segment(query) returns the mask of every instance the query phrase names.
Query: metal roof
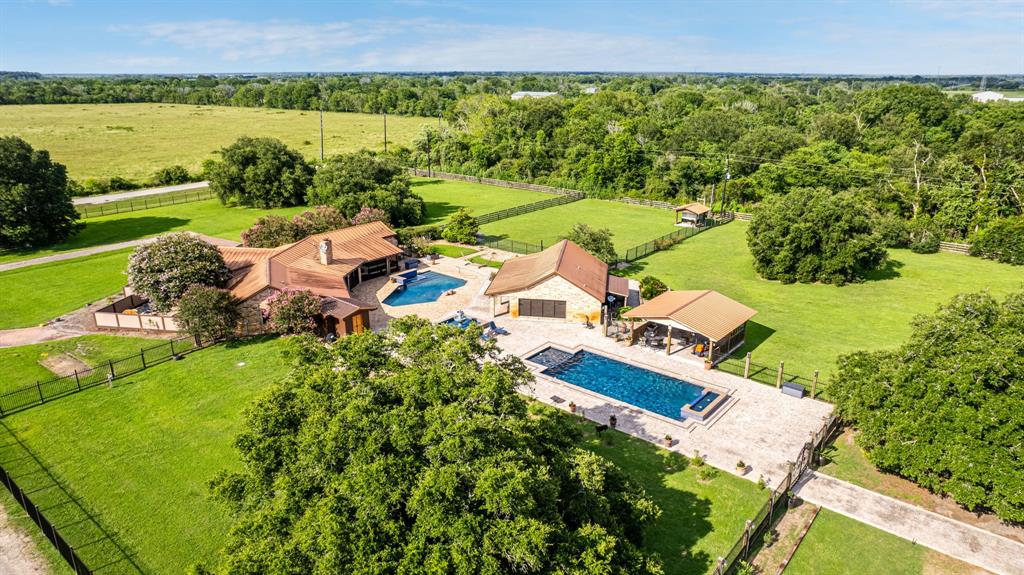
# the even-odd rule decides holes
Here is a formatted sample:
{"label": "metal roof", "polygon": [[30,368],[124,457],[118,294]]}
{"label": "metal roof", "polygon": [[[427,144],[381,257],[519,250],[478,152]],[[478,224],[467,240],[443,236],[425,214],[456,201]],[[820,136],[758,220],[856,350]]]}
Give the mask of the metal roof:
{"label": "metal roof", "polygon": [[686,211],[699,215],[704,214],[710,211],[710,208],[700,203],[694,202],[685,205],[676,207],[675,212]]}
{"label": "metal roof", "polygon": [[688,327],[714,341],[723,339],[755,315],[756,311],[718,292],[711,290],[690,290],[688,291],[668,291],[624,313],[623,317],[648,320],[670,319]]}

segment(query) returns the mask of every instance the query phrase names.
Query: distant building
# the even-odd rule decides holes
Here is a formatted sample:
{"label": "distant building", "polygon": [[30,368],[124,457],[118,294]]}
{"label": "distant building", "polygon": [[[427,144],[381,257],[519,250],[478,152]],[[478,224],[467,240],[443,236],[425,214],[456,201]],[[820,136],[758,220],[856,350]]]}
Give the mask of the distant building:
{"label": "distant building", "polygon": [[558,95],[558,92],[532,91],[516,91],[511,96],[511,100],[518,100],[526,98],[544,98]]}
{"label": "distant building", "polygon": [[596,94],[599,90],[600,89],[596,86],[588,86],[582,90],[583,95],[584,94]]}
{"label": "distant building", "polygon": [[1024,102],[1024,97],[1006,97],[1003,93],[992,91],[983,91],[972,94],[972,99],[977,102],[982,103],[987,103],[995,101]]}

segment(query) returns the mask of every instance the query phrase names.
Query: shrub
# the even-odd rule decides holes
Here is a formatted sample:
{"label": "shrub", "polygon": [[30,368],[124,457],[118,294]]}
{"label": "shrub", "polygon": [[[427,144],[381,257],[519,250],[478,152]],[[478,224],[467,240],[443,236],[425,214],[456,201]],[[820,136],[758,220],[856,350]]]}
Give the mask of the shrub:
{"label": "shrub", "polygon": [[436,248],[432,245],[431,240],[423,236],[418,236],[413,238],[412,238],[407,247],[415,257],[421,257],[432,253],[436,253]]}
{"label": "shrub", "polygon": [[65,240],[81,228],[71,197],[73,187],[67,178],[65,166],[51,161],[48,152],[34,149],[21,138],[12,137],[0,137],[0,248],[30,248],[54,244]]}
{"label": "shrub", "polygon": [[137,189],[141,187],[139,184],[131,180],[118,176],[110,177],[109,184],[109,189],[116,192],[119,191],[127,191]]}
{"label": "shrub", "polygon": [[890,248],[904,248],[908,247],[910,234],[908,222],[897,215],[891,214],[884,214],[876,217],[873,224],[874,229],[879,236],[884,246]]}
{"label": "shrub", "polygon": [[619,259],[612,242],[612,232],[607,229],[594,229],[583,223],[576,223],[572,227],[565,238],[575,243],[591,254],[609,265],[616,263]]}
{"label": "shrub", "polygon": [[908,234],[909,246],[912,251],[916,253],[935,253],[939,250],[940,236],[940,232],[931,217],[925,216],[919,216],[910,222],[908,226]]}
{"label": "shrub", "polygon": [[233,203],[260,208],[269,208],[301,205],[312,180],[313,170],[299,153],[291,150],[277,139],[241,137],[233,144],[220,151],[221,160],[203,164],[211,188],[225,204]]}
{"label": "shrub", "polygon": [[276,294],[268,299],[270,327],[274,332],[290,334],[313,332],[316,327],[315,317],[321,312],[322,302],[319,297],[306,290],[285,290]]}
{"label": "shrub", "polygon": [[461,208],[452,216],[447,226],[442,229],[441,234],[442,238],[450,242],[468,244],[475,244],[477,240],[477,234],[479,230],[479,225],[476,220],[466,208]]}
{"label": "shrub", "polygon": [[388,214],[383,209],[367,207],[364,206],[356,215],[352,217],[350,222],[352,226],[378,221],[388,224]]}
{"label": "shrub", "polygon": [[617,318],[619,319],[623,319],[624,314],[633,309],[633,307],[632,306],[624,305],[619,308],[617,312]]}
{"label": "shrub", "polygon": [[176,319],[181,323],[185,332],[206,341],[217,341],[233,336],[241,319],[238,303],[227,290],[197,284],[189,287],[182,295],[178,302]]}
{"label": "shrub", "polygon": [[645,300],[650,300],[667,291],[668,291],[668,287],[658,278],[651,276],[644,276],[639,282],[641,297]]}
{"label": "shrub", "polygon": [[247,247],[264,248],[273,248],[297,241],[295,225],[287,218],[276,215],[267,215],[258,218],[252,226],[241,235],[243,245]]}
{"label": "shrub", "polygon": [[219,250],[214,246],[184,232],[165,234],[151,243],[138,246],[130,257],[127,271],[129,282],[136,292],[148,298],[157,309],[163,312],[169,312],[188,288],[195,284],[216,287],[224,287],[230,278],[230,273]]}
{"label": "shrub", "polygon": [[1024,216],[996,219],[976,235],[970,251],[971,255],[992,259],[1000,262],[1018,265],[1024,265]]}
{"label": "shrub", "polygon": [[850,193],[834,194],[826,189],[801,188],[780,196],[771,196],[754,215],[747,233],[747,242],[754,259],[755,270],[764,278],[789,283],[797,281],[806,283],[820,282],[838,285],[861,280],[869,273],[882,265],[887,255],[881,238],[874,232],[870,218],[866,215],[862,204]]}
{"label": "shrub", "polygon": [[180,165],[174,165],[159,169],[155,172],[152,178],[152,183],[157,186],[167,186],[184,184],[193,181],[193,177],[186,168]]}
{"label": "shrub", "polygon": [[294,235],[297,240],[315,234],[324,233],[330,231],[347,227],[349,223],[343,214],[336,207],[320,205],[313,210],[308,210],[293,216],[292,223],[295,228]]}
{"label": "shrub", "polygon": [[718,470],[713,467],[709,465],[698,465],[697,475],[699,480],[704,481],[708,481],[712,480],[718,476]]}
{"label": "shrub", "polygon": [[417,225],[422,223],[425,213],[425,204],[421,198],[413,193],[403,168],[390,157],[376,155],[364,151],[331,157],[317,171],[307,197],[309,203],[336,206],[347,218],[353,218],[364,207],[380,209],[387,213],[387,222],[398,227]]}
{"label": "shrub", "polygon": [[1024,393],[1024,291],[1018,291],[1000,303],[987,293],[960,295],[932,315],[915,318],[910,339],[895,350],[857,352],[839,358],[837,374],[829,384],[829,393],[842,417],[861,431],[856,438],[874,464],[886,472],[898,474],[932,491],[948,495],[969,510],[990,509],[1006,522],[1024,522],[1024,499],[1020,498],[1024,461],[1020,456],[1022,398]]}

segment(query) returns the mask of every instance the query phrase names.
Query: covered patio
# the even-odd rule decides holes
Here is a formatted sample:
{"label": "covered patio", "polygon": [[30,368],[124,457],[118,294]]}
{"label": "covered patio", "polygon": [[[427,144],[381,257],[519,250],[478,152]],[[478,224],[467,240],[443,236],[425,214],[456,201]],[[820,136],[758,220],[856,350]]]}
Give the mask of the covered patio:
{"label": "covered patio", "polygon": [[640,345],[664,351],[665,355],[680,354],[689,354],[713,365],[724,359],[744,343],[746,322],[758,312],[713,290],[688,290],[684,291],[668,291],[624,313],[623,317],[629,321],[629,345]]}

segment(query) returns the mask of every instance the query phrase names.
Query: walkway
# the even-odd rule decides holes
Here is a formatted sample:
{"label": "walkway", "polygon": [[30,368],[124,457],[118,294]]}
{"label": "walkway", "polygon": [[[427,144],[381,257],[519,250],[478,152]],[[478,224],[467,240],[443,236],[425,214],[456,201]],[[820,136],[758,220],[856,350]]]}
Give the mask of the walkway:
{"label": "walkway", "polygon": [[78,197],[73,199],[74,205],[81,205],[102,204],[127,199],[173,192],[208,188],[208,181],[197,182],[177,185],[145,189],[101,195]]}
{"label": "walkway", "polygon": [[[25,267],[41,264],[78,258],[133,247],[150,243],[156,240],[156,237],[145,238],[96,246],[29,259],[0,264],[0,272],[8,271]],[[191,232],[187,232],[213,245],[230,247],[239,246],[238,242]]]}
{"label": "walkway", "polygon": [[932,512],[820,473],[808,473],[795,491],[807,501],[834,511],[947,555],[999,574],[1024,574],[1024,544]]}

